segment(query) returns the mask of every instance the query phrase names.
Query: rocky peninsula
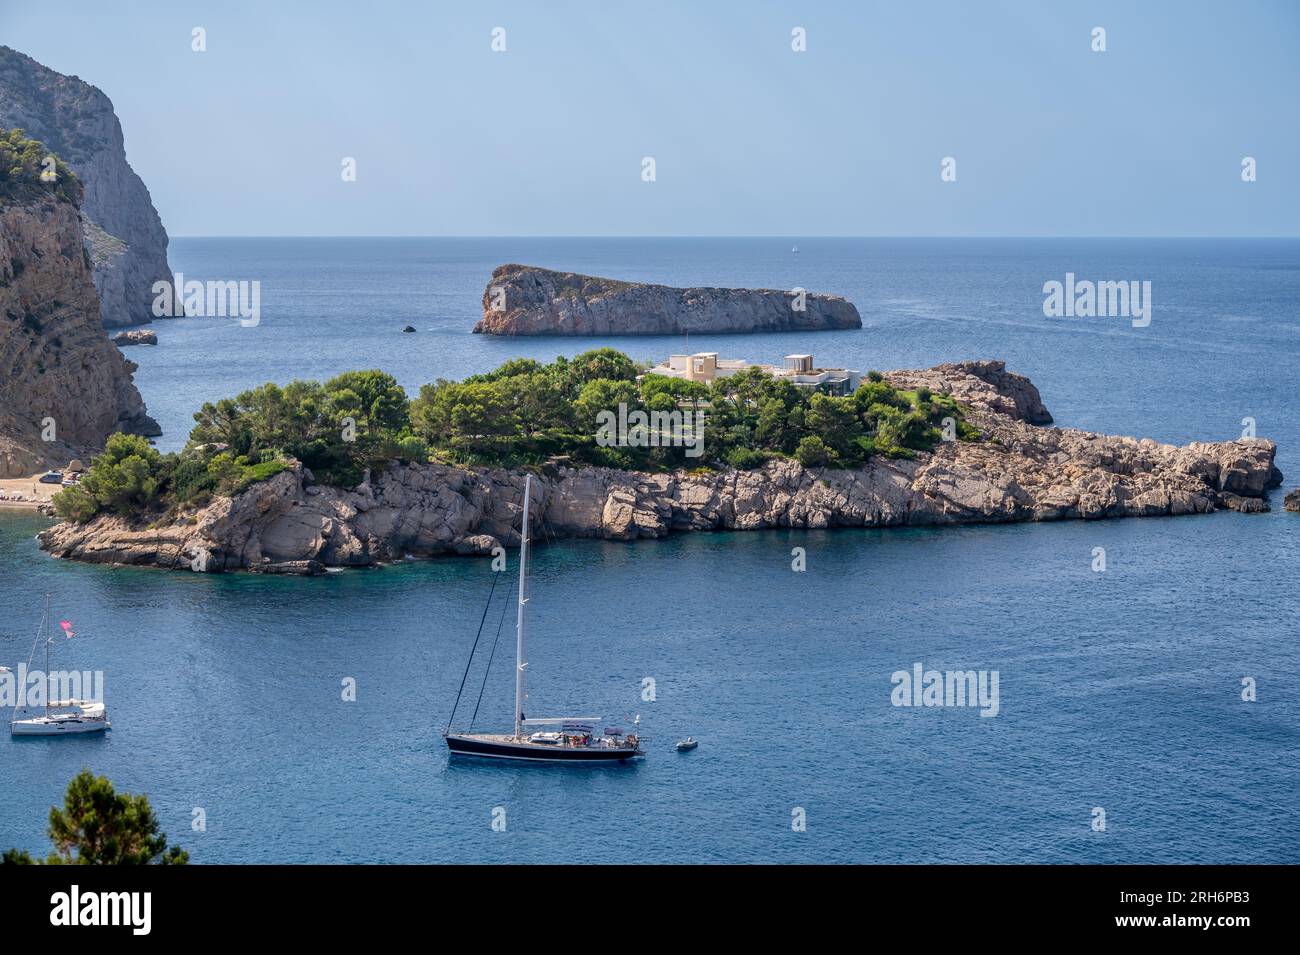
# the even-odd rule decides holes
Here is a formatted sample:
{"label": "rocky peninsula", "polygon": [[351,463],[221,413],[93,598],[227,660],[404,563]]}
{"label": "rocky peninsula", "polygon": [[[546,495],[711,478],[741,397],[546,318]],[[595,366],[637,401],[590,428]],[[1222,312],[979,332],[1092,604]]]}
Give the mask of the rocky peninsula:
{"label": "rocky peninsula", "polygon": [[844,297],[770,289],[682,288],[614,280],[509,263],[495,269],[483,295],[483,316],[472,331],[491,335],[566,336],[660,335],[807,331],[862,328],[858,309]]}
{"label": "rocky peninsula", "polygon": [[[534,486],[535,515],[555,537],[631,540],[691,531],[914,526],[1204,514],[1224,507],[1245,512],[1267,510],[1264,494],[1281,483],[1273,442],[1259,438],[1178,446],[1052,427],[1035,385],[995,360],[886,373],[886,381],[900,388],[927,388],[956,397],[981,436],[974,441],[946,441],[909,459],[873,458],[857,470],[810,468],[788,459],[770,461],[760,468],[649,473],[548,465]],[[212,572],[234,570],[311,574],[329,567],[363,567],[410,557],[490,553],[495,546],[515,546],[524,474],[514,470],[395,463],[352,490],[317,485],[300,466],[198,508],[129,518],[104,513],[83,524],[61,523],[40,535],[41,546],[55,556],[79,560]]]}

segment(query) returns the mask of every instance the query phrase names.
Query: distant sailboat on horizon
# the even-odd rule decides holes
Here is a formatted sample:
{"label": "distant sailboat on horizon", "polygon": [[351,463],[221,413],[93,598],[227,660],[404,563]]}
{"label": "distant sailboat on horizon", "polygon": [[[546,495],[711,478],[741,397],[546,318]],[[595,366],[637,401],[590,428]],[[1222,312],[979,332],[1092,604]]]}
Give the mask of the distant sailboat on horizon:
{"label": "distant sailboat on horizon", "polygon": [[[529,526],[530,522],[531,475],[525,475],[520,550],[520,570],[517,598],[517,617],[514,724],[514,734],[486,734],[470,732],[453,734],[451,727],[460,698],[459,692],[444,736],[451,755],[499,759],[567,763],[597,763],[620,762],[644,756],[636,732],[625,734],[621,728],[611,727],[597,733],[601,717],[571,717],[528,719],[524,716],[526,652],[527,559],[530,548]],[[559,727],[527,733],[528,727]],[[466,669],[467,677],[474,654],[472,650]]]}
{"label": "distant sailboat on horizon", "polygon": [[798,254],[799,250],[797,244],[792,247],[792,253],[794,254]]}

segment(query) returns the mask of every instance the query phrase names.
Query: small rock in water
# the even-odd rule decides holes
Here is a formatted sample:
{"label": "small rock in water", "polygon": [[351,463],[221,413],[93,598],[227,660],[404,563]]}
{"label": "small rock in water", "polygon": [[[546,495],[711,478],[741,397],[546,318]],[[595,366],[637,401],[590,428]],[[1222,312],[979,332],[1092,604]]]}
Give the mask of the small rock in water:
{"label": "small rock in water", "polygon": [[1284,507],[1287,511],[1296,512],[1300,512],[1300,488],[1296,488],[1289,492],[1284,499]]}
{"label": "small rock in water", "polygon": [[142,345],[157,345],[157,334],[150,330],[120,331],[112,337],[112,341],[119,346]]}
{"label": "small rock in water", "polygon": [[1248,514],[1257,513],[1266,513],[1271,509],[1263,499],[1245,497],[1229,492],[1223,492],[1220,496],[1220,504],[1228,509]]}

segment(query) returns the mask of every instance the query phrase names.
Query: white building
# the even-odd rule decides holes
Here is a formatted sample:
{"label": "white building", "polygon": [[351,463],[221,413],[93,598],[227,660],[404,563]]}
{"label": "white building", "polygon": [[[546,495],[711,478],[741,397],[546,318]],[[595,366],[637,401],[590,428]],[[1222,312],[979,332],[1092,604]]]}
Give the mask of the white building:
{"label": "white building", "polygon": [[783,366],[760,363],[750,363],[742,359],[721,359],[718,352],[701,352],[691,355],[673,355],[665,362],[651,369],[649,373],[709,384],[719,378],[725,378],[755,366],[772,377],[784,378],[801,387],[820,390],[839,395],[852,394],[861,382],[861,371],[842,368],[816,368],[811,354],[786,355]]}

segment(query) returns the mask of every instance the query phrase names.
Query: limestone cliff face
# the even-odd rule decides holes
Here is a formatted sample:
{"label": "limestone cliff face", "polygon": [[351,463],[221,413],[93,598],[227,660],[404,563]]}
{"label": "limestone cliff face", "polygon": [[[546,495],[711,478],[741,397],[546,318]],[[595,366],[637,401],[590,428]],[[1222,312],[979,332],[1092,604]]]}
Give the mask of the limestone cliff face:
{"label": "limestone cliff face", "polygon": [[474,326],[474,332],[498,335],[660,335],[694,333],[742,333],[861,328],[861,318],[855,306],[842,297],[808,294],[800,301],[790,291],[713,288],[681,288],[613,280],[520,265],[504,265],[495,269],[483,296],[484,317]]}
{"label": "limestone cliff face", "polygon": [[85,188],[82,206],[84,236],[94,264],[94,284],[99,296],[103,326],[112,327],[151,321],[154,281],[173,279],[167,260],[168,238],[145,185],[126,161],[122,129],[107,95],[76,77],[62,75],[5,46],[0,46],[0,127],[23,129],[28,136],[41,141],[73,169]]}
{"label": "limestone cliff face", "polygon": [[[887,376],[896,384],[925,383],[934,390],[962,395],[981,440],[946,443],[911,460],[874,459],[859,471],[807,469],[792,461],[771,462],[761,470],[655,474],[598,469],[555,469],[542,474],[534,486],[533,503],[552,536],[630,540],[686,531],[932,525],[1207,513],[1219,508],[1266,510],[1263,495],[1283,479],[1273,464],[1275,445],[1262,439],[1169,446],[1146,440],[1035,426],[1029,421],[1047,415],[1032,384],[996,362],[973,362]],[[516,472],[428,465],[393,466],[357,490],[315,487],[302,471],[289,471],[160,527],[105,515],[85,525],[60,524],[41,535],[42,546],[59,557],[213,572],[232,568],[309,574],[328,566],[361,566],[413,556],[489,553],[495,545],[517,546],[524,476]]]}
{"label": "limestone cliff face", "polygon": [[[107,435],[118,430],[157,435],[159,426],[148,415],[131,377],[135,368],[107,338],[100,322],[99,304],[83,244],[78,209],[74,203],[47,196],[21,204],[0,204],[0,477],[24,476],[102,447]],[[54,441],[47,440],[51,421]]]}

